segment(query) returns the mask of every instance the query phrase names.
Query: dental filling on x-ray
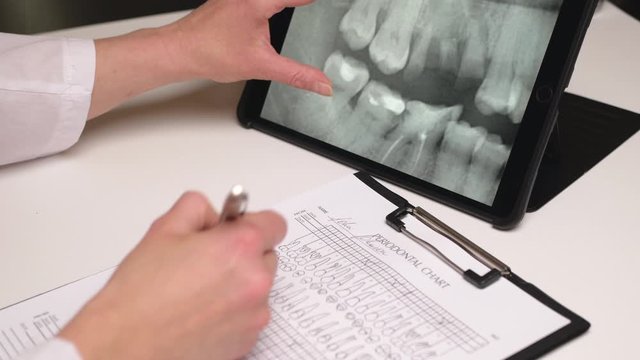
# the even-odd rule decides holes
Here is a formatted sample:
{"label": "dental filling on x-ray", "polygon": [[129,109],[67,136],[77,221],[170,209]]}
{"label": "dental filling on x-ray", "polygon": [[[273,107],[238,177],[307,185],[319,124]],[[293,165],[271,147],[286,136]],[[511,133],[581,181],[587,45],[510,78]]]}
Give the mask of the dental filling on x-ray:
{"label": "dental filling on x-ray", "polygon": [[488,205],[493,202],[520,123],[525,111],[543,58],[558,16],[561,0],[319,0],[312,4],[295,10],[281,54],[323,69],[334,85],[334,97],[324,97],[272,82],[261,116],[264,118]]}

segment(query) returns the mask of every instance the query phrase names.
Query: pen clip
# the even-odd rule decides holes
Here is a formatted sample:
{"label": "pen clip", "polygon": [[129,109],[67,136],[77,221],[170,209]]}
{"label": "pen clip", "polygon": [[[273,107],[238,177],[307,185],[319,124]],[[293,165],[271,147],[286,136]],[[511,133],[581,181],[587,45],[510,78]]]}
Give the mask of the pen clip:
{"label": "pen clip", "polygon": [[[477,245],[450,227],[422,208],[407,204],[390,213],[386,218],[387,224],[397,231],[402,233],[429,251],[464,277],[464,279],[480,289],[485,288],[498,280],[501,275],[507,275],[511,272],[509,267]],[[490,269],[486,274],[481,275],[470,269],[465,270],[458,265],[438,249],[426,240],[415,235],[406,228],[402,219],[408,215],[413,216],[422,223],[437,233],[447,238],[471,256],[486,266]]]}

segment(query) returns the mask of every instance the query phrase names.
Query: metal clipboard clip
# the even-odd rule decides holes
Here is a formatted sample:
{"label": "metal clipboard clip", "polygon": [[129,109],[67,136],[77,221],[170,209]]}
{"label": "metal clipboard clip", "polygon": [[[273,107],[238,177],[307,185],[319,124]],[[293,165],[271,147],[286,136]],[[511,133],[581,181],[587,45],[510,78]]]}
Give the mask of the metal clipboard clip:
{"label": "metal clipboard clip", "polygon": [[[478,288],[483,289],[495,282],[502,276],[510,275],[511,271],[509,267],[473,242],[422,208],[413,206],[406,200],[385,187],[366,173],[360,172],[354,175],[381,195],[396,205],[398,209],[386,216],[386,223],[395,230],[403,234],[430,252],[456,271],[466,280]],[[463,269],[428,241],[415,235],[406,228],[402,219],[407,216],[412,216],[437,233],[447,238],[472,257],[490,269],[486,274],[481,275],[470,269]]]}

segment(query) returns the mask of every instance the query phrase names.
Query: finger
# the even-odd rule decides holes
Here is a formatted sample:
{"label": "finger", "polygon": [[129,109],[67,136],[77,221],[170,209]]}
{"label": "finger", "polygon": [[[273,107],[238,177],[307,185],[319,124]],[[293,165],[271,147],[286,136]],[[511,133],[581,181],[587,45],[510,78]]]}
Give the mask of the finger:
{"label": "finger", "polygon": [[256,213],[249,213],[231,222],[226,222],[211,230],[211,235],[231,242],[236,245],[241,244],[251,252],[261,256],[266,252],[272,250],[283,238],[286,232],[286,223],[283,217],[272,211],[264,211]]}
{"label": "finger", "polygon": [[281,56],[274,51],[268,54],[263,64],[263,69],[260,80],[272,80],[305,90],[311,91],[326,96],[331,96],[333,92],[331,80],[320,70],[311,66],[302,64],[288,58]]}
{"label": "finger", "polygon": [[176,202],[168,212],[161,217],[154,223],[153,228],[157,230],[168,231],[179,235],[192,233],[208,229],[214,226],[218,221],[218,215],[212,207],[210,203],[205,196],[199,193],[191,191],[183,194]]}
{"label": "finger", "polygon": [[269,18],[275,14],[278,13],[287,7],[296,7],[310,4],[315,0],[259,0],[263,5],[266,10],[266,16]]}
{"label": "finger", "polygon": [[281,3],[281,6],[288,7],[294,7],[306,5],[310,4],[314,2],[314,0],[279,0],[275,1]]}
{"label": "finger", "polygon": [[264,260],[268,273],[272,275],[272,276],[276,274],[277,268],[278,259],[276,253],[273,251],[267,251],[264,255]]}
{"label": "finger", "polygon": [[285,235],[287,227],[285,219],[280,215],[273,211],[261,211],[261,212],[249,214],[241,218],[241,222],[248,223],[252,229],[254,229],[263,236],[262,251],[265,252],[273,250],[277,244],[281,242]]}

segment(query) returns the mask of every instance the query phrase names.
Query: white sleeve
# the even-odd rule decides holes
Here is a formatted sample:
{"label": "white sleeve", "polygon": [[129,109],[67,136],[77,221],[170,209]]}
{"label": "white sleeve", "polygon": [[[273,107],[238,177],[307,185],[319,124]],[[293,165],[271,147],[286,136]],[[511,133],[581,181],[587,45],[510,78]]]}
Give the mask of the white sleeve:
{"label": "white sleeve", "polygon": [[14,360],[82,360],[81,356],[73,344],[65,340],[59,338],[55,338],[52,340],[43,344]]}
{"label": "white sleeve", "polygon": [[89,109],[95,74],[95,46],[92,40],[56,38],[7,34],[0,33],[0,165],[36,158],[65,150],[76,143],[84,127]]}

